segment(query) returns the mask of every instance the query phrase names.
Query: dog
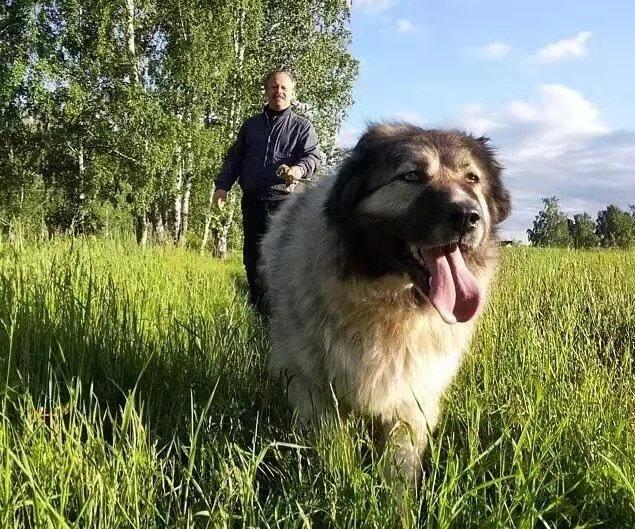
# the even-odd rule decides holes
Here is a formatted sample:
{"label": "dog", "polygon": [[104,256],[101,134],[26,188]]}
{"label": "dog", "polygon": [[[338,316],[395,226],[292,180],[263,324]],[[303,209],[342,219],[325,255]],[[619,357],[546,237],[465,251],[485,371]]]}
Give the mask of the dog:
{"label": "dog", "polygon": [[391,466],[407,477],[418,479],[428,436],[439,420],[441,396],[453,380],[468,346],[478,317],[485,307],[488,290],[500,257],[496,226],[510,214],[510,197],[501,180],[502,169],[487,138],[473,136],[457,130],[425,130],[407,123],[382,123],[369,126],[338,171],[295,193],[274,217],[262,243],[261,271],[267,287],[272,345],[269,367],[271,375],[286,377],[289,401],[303,422],[321,417],[335,400],[340,412],[354,412],[373,419],[394,451]]}

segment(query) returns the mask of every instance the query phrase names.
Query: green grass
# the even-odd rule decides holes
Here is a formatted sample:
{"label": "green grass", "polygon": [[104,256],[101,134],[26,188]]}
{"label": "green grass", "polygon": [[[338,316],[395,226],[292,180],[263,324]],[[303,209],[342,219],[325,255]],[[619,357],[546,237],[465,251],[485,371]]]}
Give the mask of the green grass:
{"label": "green grass", "polygon": [[418,495],[398,497],[384,481],[367,426],[360,419],[305,432],[293,426],[281,389],[266,380],[265,368],[268,346],[267,331],[246,305],[242,268],[237,258],[224,263],[175,249],[141,249],[112,242],[62,240],[42,246],[0,246],[0,527],[38,528],[199,527],[424,527],[434,528],[635,527],[635,252],[582,252],[522,249],[506,250],[498,285],[461,373],[449,394],[442,423],[434,436],[426,464],[426,479]]}

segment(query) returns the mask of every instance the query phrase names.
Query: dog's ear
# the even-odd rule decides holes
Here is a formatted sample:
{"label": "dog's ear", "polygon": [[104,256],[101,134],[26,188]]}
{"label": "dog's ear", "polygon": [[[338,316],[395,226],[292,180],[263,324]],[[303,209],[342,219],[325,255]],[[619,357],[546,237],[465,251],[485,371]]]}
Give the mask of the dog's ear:
{"label": "dog's ear", "polygon": [[325,210],[327,218],[330,222],[337,223],[345,222],[354,209],[363,193],[364,180],[355,176],[359,172],[361,152],[360,145],[358,144],[341,166],[339,170],[334,184],[329,193],[325,206]]}
{"label": "dog's ear", "polygon": [[506,219],[511,214],[511,200],[508,192],[503,185],[501,177],[502,167],[496,157],[495,149],[491,146],[490,139],[484,136],[476,137],[470,137],[473,143],[473,149],[481,162],[485,165],[490,178],[491,199],[493,220],[496,225]]}
{"label": "dog's ear", "polygon": [[329,221],[336,224],[346,223],[356,206],[368,193],[368,179],[363,177],[368,166],[371,153],[375,150],[378,139],[384,131],[377,125],[371,125],[361,137],[341,166],[338,172],[335,183],[331,189],[325,205],[326,216]]}
{"label": "dog's ear", "polygon": [[492,184],[493,202],[495,210],[495,223],[499,223],[506,219],[511,214],[511,201],[509,192],[503,188],[502,183],[498,177]]}

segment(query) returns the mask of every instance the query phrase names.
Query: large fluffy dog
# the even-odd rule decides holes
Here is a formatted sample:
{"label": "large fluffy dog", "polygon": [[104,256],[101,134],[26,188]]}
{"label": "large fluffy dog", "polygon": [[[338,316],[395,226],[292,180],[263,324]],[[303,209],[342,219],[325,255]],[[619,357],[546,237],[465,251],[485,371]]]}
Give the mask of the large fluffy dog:
{"label": "large fluffy dog", "polygon": [[[267,283],[273,345],[270,363],[271,374],[287,376],[289,399],[302,418],[319,416],[335,396],[340,409],[356,411],[371,417],[388,432],[395,432],[392,446],[399,465],[410,475],[417,475],[428,432],[438,420],[440,397],[455,375],[485,301],[498,256],[496,225],[508,215],[511,203],[499,177],[501,170],[485,138],[476,138],[457,131],[425,130],[406,124],[382,124],[369,127],[337,173],[298,193],[276,215],[264,240],[262,268]],[[409,428],[394,428],[405,422]]]}

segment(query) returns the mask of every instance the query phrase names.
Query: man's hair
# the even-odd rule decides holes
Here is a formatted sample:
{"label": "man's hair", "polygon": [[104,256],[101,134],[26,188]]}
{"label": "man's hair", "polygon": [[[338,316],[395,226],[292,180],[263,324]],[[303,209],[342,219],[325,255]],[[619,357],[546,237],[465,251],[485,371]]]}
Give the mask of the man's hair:
{"label": "man's hair", "polygon": [[267,89],[270,81],[275,75],[280,74],[284,74],[288,76],[291,80],[294,88],[296,84],[296,80],[294,76],[290,71],[283,69],[277,69],[272,71],[267,74],[264,80],[264,88]]}

